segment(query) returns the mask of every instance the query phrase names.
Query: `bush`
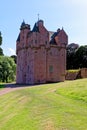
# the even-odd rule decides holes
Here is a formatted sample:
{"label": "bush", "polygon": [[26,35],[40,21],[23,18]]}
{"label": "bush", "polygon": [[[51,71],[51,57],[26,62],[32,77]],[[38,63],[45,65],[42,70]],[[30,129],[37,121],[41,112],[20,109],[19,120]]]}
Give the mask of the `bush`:
{"label": "bush", "polygon": [[76,73],[80,71],[80,69],[74,69],[72,70],[67,70],[67,72],[72,73]]}

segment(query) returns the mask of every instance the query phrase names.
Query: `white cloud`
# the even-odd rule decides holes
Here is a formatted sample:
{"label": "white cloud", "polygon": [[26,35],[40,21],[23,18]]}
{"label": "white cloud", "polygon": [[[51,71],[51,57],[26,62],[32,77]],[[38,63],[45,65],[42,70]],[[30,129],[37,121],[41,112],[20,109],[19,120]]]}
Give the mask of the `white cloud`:
{"label": "white cloud", "polygon": [[14,49],[10,48],[8,48],[9,53],[10,57],[12,55],[16,55],[16,53]]}

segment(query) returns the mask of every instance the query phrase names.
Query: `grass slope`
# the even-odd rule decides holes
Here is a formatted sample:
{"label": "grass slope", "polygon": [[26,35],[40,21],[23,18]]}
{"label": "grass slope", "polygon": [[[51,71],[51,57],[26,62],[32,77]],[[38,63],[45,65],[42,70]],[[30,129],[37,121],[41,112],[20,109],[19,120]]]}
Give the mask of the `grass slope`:
{"label": "grass slope", "polygon": [[14,91],[0,97],[0,130],[87,130],[87,79],[80,79],[82,80],[70,81],[66,81],[61,83],[49,84],[41,85],[30,88],[27,88],[19,90]]}

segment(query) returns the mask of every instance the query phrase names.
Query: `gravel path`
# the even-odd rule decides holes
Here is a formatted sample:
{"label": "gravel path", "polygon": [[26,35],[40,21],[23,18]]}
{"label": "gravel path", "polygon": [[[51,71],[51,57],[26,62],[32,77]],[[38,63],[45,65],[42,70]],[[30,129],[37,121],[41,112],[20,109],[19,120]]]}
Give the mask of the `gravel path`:
{"label": "gravel path", "polygon": [[12,84],[5,84],[6,87],[1,90],[0,91],[0,96],[10,92],[13,91],[21,89],[24,89],[26,87],[26,88],[31,86],[26,86],[21,85],[20,87],[20,85]]}
{"label": "gravel path", "polygon": [[18,89],[23,89],[23,87],[18,87],[20,88],[5,88],[2,90],[0,90],[0,97],[2,95],[10,92]]}

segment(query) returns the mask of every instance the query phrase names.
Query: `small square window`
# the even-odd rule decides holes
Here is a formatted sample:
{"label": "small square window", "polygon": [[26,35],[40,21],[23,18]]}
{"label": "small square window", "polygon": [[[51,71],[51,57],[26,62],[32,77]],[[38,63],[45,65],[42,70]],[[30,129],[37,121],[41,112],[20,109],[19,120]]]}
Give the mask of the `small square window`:
{"label": "small square window", "polygon": [[53,66],[51,64],[49,67],[49,72],[52,73],[53,71]]}

